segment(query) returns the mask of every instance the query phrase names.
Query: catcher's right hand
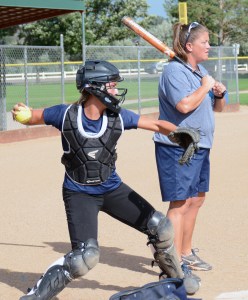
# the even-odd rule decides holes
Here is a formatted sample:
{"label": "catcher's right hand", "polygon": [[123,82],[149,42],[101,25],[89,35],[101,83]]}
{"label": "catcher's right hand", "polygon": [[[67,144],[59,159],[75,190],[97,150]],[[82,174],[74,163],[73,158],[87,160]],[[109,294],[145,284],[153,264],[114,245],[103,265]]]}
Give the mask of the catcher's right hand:
{"label": "catcher's right hand", "polygon": [[178,127],[177,129],[169,134],[168,137],[173,143],[177,143],[180,146],[185,149],[185,151],[182,156],[179,160],[179,164],[183,165],[184,164],[189,164],[190,161],[193,156],[198,149],[198,144],[200,140],[200,131],[197,129],[181,127]]}

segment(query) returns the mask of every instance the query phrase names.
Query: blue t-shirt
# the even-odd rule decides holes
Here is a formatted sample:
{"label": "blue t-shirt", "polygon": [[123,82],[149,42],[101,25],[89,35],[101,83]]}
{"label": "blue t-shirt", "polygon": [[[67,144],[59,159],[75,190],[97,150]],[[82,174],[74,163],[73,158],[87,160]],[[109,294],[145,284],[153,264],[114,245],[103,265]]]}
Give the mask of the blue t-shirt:
{"label": "blue t-shirt", "polygon": [[[179,112],[176,108],[176,106],[183,98],[188,96],[198,89],[201,85],[201,79],[195,74],[189,70],[179,62],[172,61],[165,68],[160,78],[158,94],[159,92],[159,119],[171,122],[180,127],[190,127],[199,129],[201,132],[201,138],[199,143],[199,147],[211,149],[213,141],[213,137],[215,125],[213,109],[214,100],[213,93],[210,91],[200,105],[194,110],[186,114]],[[154,141],[170,145],[174,145],[166,136],[159,133],[154,133]],[[199,65],[200,72],[204,76],[208,74],[207,70],[201,65]]]}
{"label": "blue t-shirt", "polygon": [[[69,178],[66,173],[64,179],[63,186],[68,189],[79,192],[83,192],[89,194],[93,194],[97,195],[106,193],[116,189],[121,183],[121,179],[118,175],[115,170],[114,170],[108,180],[100,184],[96,185],[86,185],[78,184]],[[69,105],[61,104],[44,109],[44,120],[46,125],[51,125],[58,129],[58,130],[62,131],[63,120],[66,111]],[[125,109],[121,109],[119,113],[123,123],[124,130],[133,129],[137,129],[138,122],[140,117],[139,115],[135,113]],[[100,131],[102,124],[102,116],[97,120],[91,120],[86,117],[82,109],[82,123],[83,127],[86,132],[98,133]],[[64,151],[68,150],[68,146],[66,140],[61,133],[62,142],[62,146]]]}

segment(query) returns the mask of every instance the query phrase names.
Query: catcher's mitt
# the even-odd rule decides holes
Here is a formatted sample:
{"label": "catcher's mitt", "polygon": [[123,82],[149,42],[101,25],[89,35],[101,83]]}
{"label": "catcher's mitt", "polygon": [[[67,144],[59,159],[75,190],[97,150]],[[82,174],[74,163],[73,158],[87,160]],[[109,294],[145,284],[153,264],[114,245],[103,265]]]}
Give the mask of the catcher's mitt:
{"label": "catcher's mitt", "polygon": [[200,140],[200,131],[197,129],[181,127],[178,127],[177,129],[169,134],[168,137],[173,143],[177,143],[180,146],[185,149],[185,151],[182,156],[179,160],[179,164],[183,165],[184,163],[188,164],[193,156],[196,151],[197,153],[198,147],[198,143]]}

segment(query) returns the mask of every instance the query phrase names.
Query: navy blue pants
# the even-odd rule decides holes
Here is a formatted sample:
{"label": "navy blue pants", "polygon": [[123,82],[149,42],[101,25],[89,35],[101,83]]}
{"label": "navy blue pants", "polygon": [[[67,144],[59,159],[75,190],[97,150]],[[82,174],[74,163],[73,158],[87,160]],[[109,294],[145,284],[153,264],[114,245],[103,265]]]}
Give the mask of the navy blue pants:
{"label": "navy blue pants", "polygon": [[73,191],[63,188],[63,196],[67,218],[68,226],[72,249],[76,248],[79,242],[86,242],[89,238],[93,238],[97,240],[98,232],[98,215],[99,211],[103,211],[114,218],[130,226],[143,233],[147,233],[147,223],[155,211],[155,209],[147,201],[128,186],[126,184],[122,183],[116,190],[102,195],[90,195],[83,193]]}

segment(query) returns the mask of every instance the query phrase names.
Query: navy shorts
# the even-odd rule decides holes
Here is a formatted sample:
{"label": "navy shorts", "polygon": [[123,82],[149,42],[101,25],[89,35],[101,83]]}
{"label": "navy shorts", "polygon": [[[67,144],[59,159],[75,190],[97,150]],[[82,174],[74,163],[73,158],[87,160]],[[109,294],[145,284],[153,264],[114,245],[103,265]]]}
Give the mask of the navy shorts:
{"label": "navy shorts", "polygon": [[189,165],[181,165],[177,162],[185,150],[180,147],[169,146],[161,143],[155,142],[155,150],[157,167],[162,198],[163,201],[168,201],[185,200],[191,197],[196,197],[199,192],[209,192],[210,167],[210,163],[209,159],[210,149],[206,149],[200,148],[190,161]]}

